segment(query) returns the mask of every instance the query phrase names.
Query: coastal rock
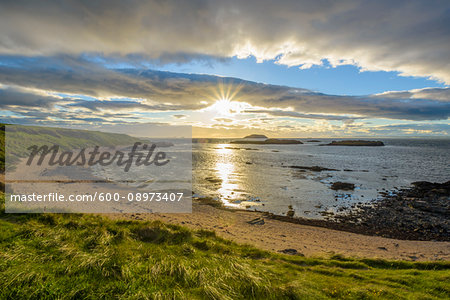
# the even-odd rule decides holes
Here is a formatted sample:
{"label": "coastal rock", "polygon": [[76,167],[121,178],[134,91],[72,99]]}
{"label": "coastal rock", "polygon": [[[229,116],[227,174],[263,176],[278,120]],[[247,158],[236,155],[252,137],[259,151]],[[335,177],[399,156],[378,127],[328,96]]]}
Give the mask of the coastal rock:
{"label": "coastal rock", "polygon": [[264,219],[262,218],[256,218],[252,220],[247,222],[248,224],[253,225],[264,225],[265,223]]}
{"label": "coastal rock", "polygon": [[[383,198],[370,204],[358,203],[356,210],[351,210],[344,214],[337,214],[329,216],[329,220],[323,220],[284,216],[271,213],[264,213],[267,218],[304,225],[316,226],[368,235],[372,235],[404,240],[450,241],[450,201],[450,181],[443,183],[417,182],[410,188],[385,194]],[[325,217],[327,212],[321,212]]]}
{"label": "coastal rock", "polygon": [[287,166],[287,167],[296,169],[307,170],[316,172],[327,171],[338,171],[337,169],[333,169],[317,166],[307,167],[309,166]]}
{"label": "coastal rock", "polygon": [[278,252],[290,255],[300,255],[304,256],[303,255],[299,253],[296,249],[288,248],[287,249],[279,250],[278,251]]}
{"label": "coastal rock", "polygon": [[295,215],[295,211],[291,209],[292,210],[290,210],[285,214],[289,217],[293,217]]}
{"label": "coastal rock", "polygon": [[356,140],[345,140],[341,141],[332,141],[331,143],[319,145],[322,146],[384,146],[384,143],[381,141],[374,141]]}
{"label": "coastal rock", "polygon": [[450,241],[450,222],[448,217],[450,214],[450,181],[443,183],[434,183],[422,181],[412,183],[412,188],[400,190],[396,193],[386,193],[383,199],[374,203],[373,205],[357,211],[352,212],[346,215],[336,217],[336,221],[344,226],[345,224],[354,223],[353,229],[359,227],[369,233],[393,238],[404,239]]}
{"label": "coastal rock", "polygon": [[215,184],[219,184],[222,183],[222,179],[215,177],[207,177],[204,179],[211,183]]}
{"label": "coastal rock", "polygon": [[331,187],[331,189],[336,190],[354,190],[355,186],[355,185],[351,183],[341,182],[337,181],[339,182],[334,182]]}

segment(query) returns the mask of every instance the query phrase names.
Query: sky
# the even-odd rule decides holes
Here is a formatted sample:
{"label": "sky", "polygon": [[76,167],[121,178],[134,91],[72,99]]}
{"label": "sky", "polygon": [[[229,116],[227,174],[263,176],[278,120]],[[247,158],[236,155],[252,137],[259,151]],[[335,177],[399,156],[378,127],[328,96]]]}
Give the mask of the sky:
{"label": "sky", "polygon": [[201,0],[185,1],[35,1],[0,1],[0,121],[6,123],[84,128],[104,128],[125,125],[160,124],[192,126],[193,137],[241,137],[254,132],[273,137],[450,137],[450,2],[433,0],[388,1],[350,0],[212,1]]}

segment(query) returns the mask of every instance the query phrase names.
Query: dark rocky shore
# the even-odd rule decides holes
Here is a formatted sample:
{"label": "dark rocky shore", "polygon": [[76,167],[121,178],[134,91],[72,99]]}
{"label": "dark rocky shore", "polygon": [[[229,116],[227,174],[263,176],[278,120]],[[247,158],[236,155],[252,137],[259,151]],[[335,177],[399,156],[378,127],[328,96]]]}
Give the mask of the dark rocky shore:
{"label": "dark rocky shore", "polygon": [[401,190],[392,195],[386,193],[382,200],[375,202],[371,205],[361,205],[355,210],[343,215],[336,215],[327,220],[317,220],[301,218],[295,218],[287,216],[280,216],[267,213],[267,217],[280,220],[307,225],[317,226],[369,235],[374,235],[398,239],[409,240],[425,240],[450,241],[450,181],[443,183],[434,183],[421,181],[413,183],[411,188]]}

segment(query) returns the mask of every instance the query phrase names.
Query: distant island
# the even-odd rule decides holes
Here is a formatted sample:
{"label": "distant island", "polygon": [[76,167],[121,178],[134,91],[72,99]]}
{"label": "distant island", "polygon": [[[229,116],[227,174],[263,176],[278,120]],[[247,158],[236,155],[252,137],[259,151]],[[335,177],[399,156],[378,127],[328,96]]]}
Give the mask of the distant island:
{"label": "distant island", "polygon": [[240,140],[232,141],[229,143],[234,144],[304,144],[300,141],[296,140],[275,139],[271,138],[272,139],[267,139],[263,141],[247,140]]}
{"label": "distant island", "polygon": [[313,143],[317,143],[322,141],[319,140],[309,140],[306,142]]}
{"label": "distant island", "polygon": [[243,137],[246,138],[257,138],[264,139],[262,138],[266,139],[268,138],[267,136],[258,134],[253,134]]}
{"label": "distant island", "polygon": [[320,145],[322,146],[384,146],[384,143],[381,141],[375,141],[355,140],[344,140],[342,141],[332,141],[331,143],[325,144]]}

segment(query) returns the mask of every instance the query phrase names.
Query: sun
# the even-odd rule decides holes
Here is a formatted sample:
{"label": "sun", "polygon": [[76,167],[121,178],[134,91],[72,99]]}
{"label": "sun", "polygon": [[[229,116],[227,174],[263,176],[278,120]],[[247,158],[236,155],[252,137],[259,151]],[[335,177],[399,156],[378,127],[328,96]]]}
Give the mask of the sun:
{"label": "sun", "polygon": [[233,83],[226,83],[220,80],[218,84],[215,88],[213,88],[211,96],[209,100],[215,101],[211,105],[204,109],[218,117],[227,117],[228,119],[232,119],[248,108],[249,104],[244,102],[238,101],[238,94],[242,87],[240,84],[233,86]]}
{"label": "sun", "polygon": [[233,108],[233,104],[229,99],[223,98],[218,100],[213,104],[213,106],[214,110],[219,114],[228,115],[232,115],[234,111]]}
{"label": "sun", "polygon": [[245,109],[246,106],[245,103],[240,102],[236,101],[231,101],[230,99],[226,98],[221,98],[211,105],[208,109],[212,111],[217,115],[226,116],[231,117],[229,116],[234,116],[241,113],[241,111]]}

